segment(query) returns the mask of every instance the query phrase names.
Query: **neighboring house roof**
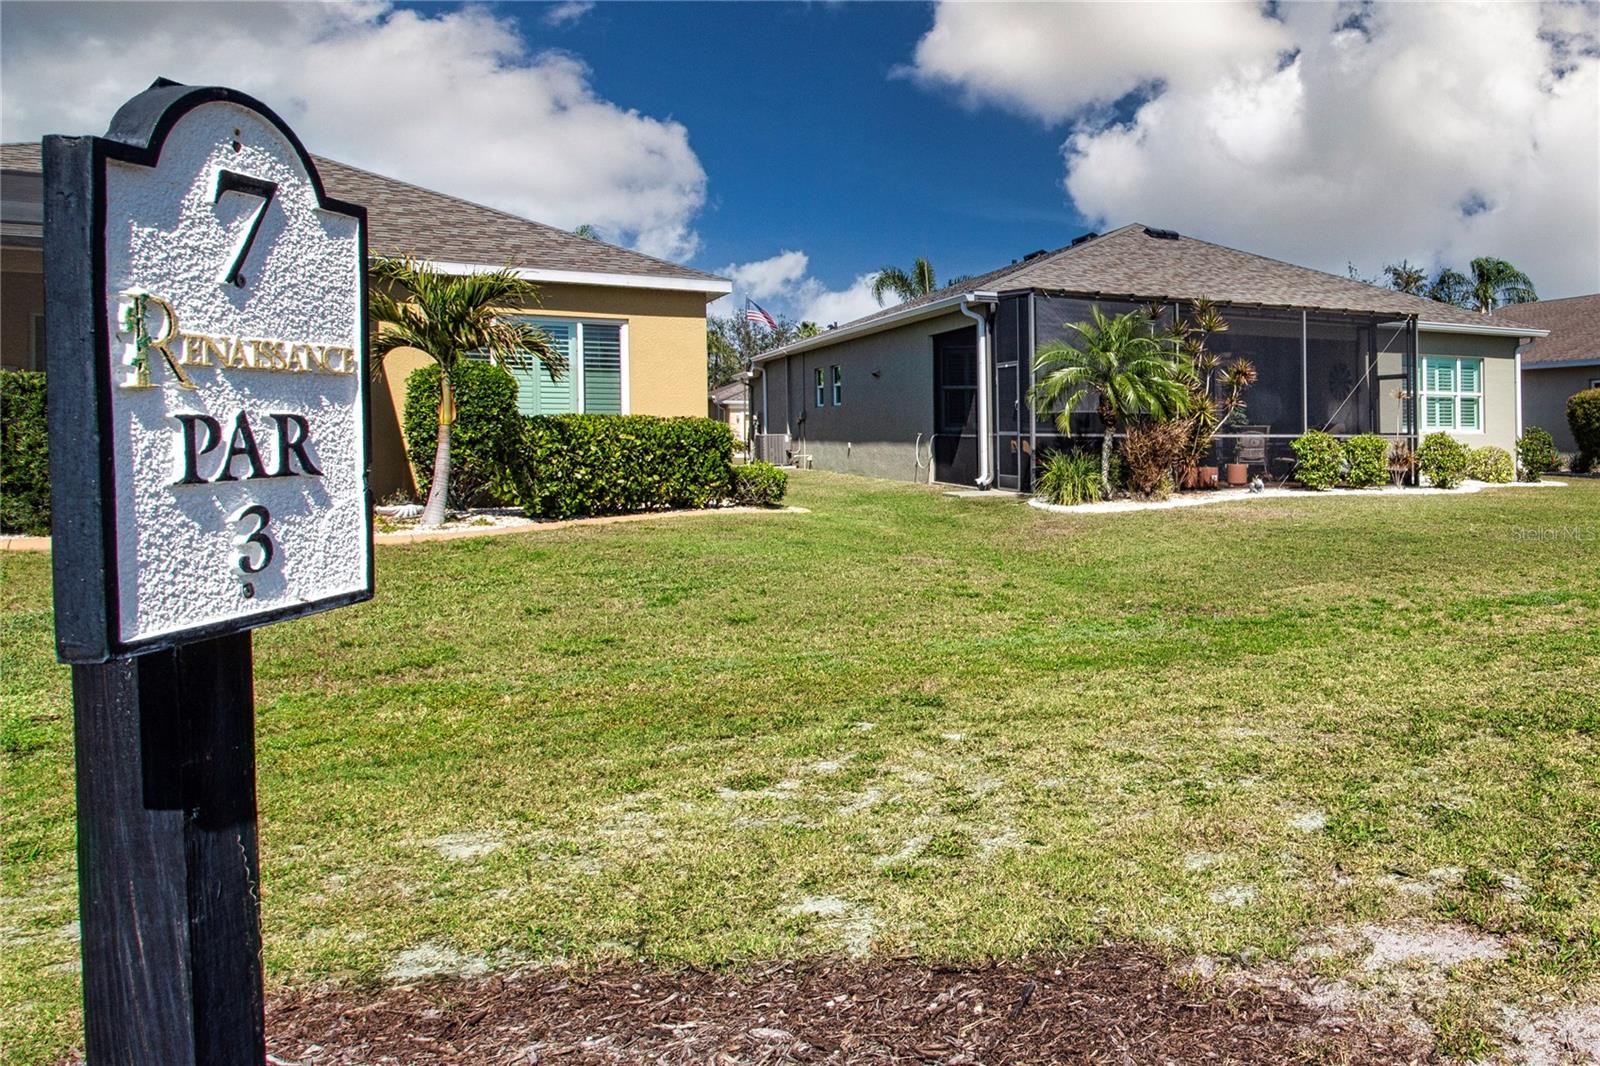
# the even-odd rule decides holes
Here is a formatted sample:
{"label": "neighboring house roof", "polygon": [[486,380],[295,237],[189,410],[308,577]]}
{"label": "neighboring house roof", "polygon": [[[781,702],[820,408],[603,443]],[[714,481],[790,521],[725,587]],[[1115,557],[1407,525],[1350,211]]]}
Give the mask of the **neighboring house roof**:
{"label": "neighboring house roof", "polygon": [[1521,351],[1524,369],[1566,365],[1600,364],[1600,293],[1517,305],[1516,314],[1519,319],[1549,331],[1549,335],[1539,339]]}
{"label": "neighboring house roof", "polygon": [[736,380],[710,390],[710,399],[719,406],[745,406],[747,383],[743,380]]}
{"label": "neighboring house roof", "polygon": [[[729,280],[597,240],[584,238],[558,228],[321,157],[313,157],[329,196],[367,206],[369,249],[378,255],[418,255],[445,267],[495,268],[511,265],[534,281],[676,289],[721,295],[732,290]],[[0,144],[0,170],[38,175],[41,169],[38,143]]]}
{"label": "neighboring house roof", "polygon": [[1032,290],[1141,301],[1187,301],[1204,298],[1227,304],[1418,318],[1420,326],[1497,333],[1537,332],[1505,314],[1488,315],[1135,223],[1046,253],[1041,253],[920,298],[876,312],[814,338],[794,342],[761,357],[762,361],[874,330],[874,323],[883,323],[883,328],[914,318],[919,309],[954,303],[962,293]]}

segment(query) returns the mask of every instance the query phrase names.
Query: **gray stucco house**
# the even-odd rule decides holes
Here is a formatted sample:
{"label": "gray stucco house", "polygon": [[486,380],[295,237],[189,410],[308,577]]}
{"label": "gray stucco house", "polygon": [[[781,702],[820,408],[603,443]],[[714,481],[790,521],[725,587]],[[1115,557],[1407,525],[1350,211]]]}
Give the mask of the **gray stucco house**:
{"label": "gray stucco house", "polygon": [[1573,393],[1600,386],[1600,294],[1596,294],[1518,305],[1514,312],[1519,320],[1548,331],[1548,336],[1536,339],[1522,348],[1524,424],[1548,429],[1563,453],[1575,453],[1578,449],[1566,417],[1566,402]]}
{"label": "gray stucco house", "polygon": [[[1052,415],[1034,413],[1027,400],[1037,346],[1068,336],[1067,323],[1085,320],[1096,303],[1107,315],[1164,304],[1167,314],[1200,297],[1217,303],[1231,328],[1211,339],[1214,350],[1251,359],[1260,377],[1247,394],[1247,424],[1217,438],[1218,462],[1255,461],[1255,472],[1281,478],[1293,468],[1289,443],[1310,427],[1345,436],[1371,432],[1411,440],[1435,431],[1446,431],[1470,444],[1512,447],[1520,431],[1518,346],[1545,334],[1509,315],[1485,315],[1134,223],[1102,235],[1086,235],[1053,252],[1038,252],[955,287],[901,304],[763,354],[755,364],[750,396],[760,455],[776,462],[792,458],[820,468],[892,478],[1021,490],[1031,487],[1036,459],[1064,444]],[[1098,432],[1091,404],[1073,415],[1073,434]]]}

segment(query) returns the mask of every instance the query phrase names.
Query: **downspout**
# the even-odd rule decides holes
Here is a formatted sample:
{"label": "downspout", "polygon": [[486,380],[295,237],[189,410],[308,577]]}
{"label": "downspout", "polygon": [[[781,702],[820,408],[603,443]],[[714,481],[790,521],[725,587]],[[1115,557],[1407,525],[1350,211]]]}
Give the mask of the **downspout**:
{"label": "downspout", "polygon": [[[1515,428],[1516,440],[1520,441],[1524,433],[1522,387],[1522,350],[1526,342],[1520,339],[1514,356],[1515,366]],[[1487,420],[1480,412],[1480,417],[1486,428]],[[1511,450],[1516,451],[1515,447]]]}
{"label": "downspout", "polygon": [[974,310],[969,306],[977,301],[975,294],[967,294],[957,309],[976,323],[978,433],[978,476],[975,482],[980,489],[992,488],[994,480],[991,402],[992,381],[994,373],[988,339],[988,315]]}

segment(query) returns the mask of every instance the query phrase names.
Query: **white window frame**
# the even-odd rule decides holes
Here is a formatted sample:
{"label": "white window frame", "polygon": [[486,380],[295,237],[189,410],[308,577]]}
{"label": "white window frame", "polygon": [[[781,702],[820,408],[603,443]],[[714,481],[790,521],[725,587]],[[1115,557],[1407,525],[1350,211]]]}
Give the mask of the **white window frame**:
{"label": "white window frame", "polygon": [[[620,415],[631,414],[629,321],[625,319],[592,318],[579,318],[548,314],[535,314],[518,311],[516,317],[532,320],[536,325],[541,320],[573,325],[572,349],[573,353],[569,370],[573,374],[577,413],[587,413],[584,409],[583,328],[588,325],[618,326],[620,355]],[[490,359],[498,365],[498,360]]]}
{"label": "white window frame", "polygon": [[826,407],[826,381],[824,368],[819,366],[814,369],[815,399],[815,405],[818,410]]}
{"label": "white window frame", "polygon": [[[1484,359],[1480,357],[1441,355],[1423,355],[1419,385],[1420,401],[1419,405],[1423,432],[1448,432],[1480,436],[1485,432],[1486,418],[1486,398],[1484,386]],[[1429,361],[1450,361],[1454,363],[1453,380],[1456,387],[1450,390],[1430,390],[1428,384],[1428,365]],[[1431,425],[1429,399],[1451,398],[1452,417],[1449,425]],[[1459,401],[1463,397],[1477,399],[1477,425],[1469,427],[1461,427]],[[1476,391],[1461,390],[1461,366],[1468,362],[1477,364],[1476,378],[1478,386]]]}
{"label": "white window frame", "polygon": [[830,371],[833,406],[837,407],[842,405],[843,384],[842,377],[842,364],[833,364]]}

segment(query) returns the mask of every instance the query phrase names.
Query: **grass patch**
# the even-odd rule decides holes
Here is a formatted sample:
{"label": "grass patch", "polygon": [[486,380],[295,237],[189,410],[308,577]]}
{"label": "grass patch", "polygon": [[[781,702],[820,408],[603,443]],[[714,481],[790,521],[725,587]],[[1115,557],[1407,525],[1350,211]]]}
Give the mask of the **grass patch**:
{"label": "grass patch", "polygon": [[[1600,694],[1600,547],[1575,537],[1558,551],[1519,539],[1518,529],[1596,526],[1600,483],[1472,495],[1261,501],[1164,512],[1069,517],[949,499],[929,489],[805,472],[791,479],[791,500],[813,513],[670,520],[378,549],[379,596],[372,603],[260,631],[256,639],[265,958],[272,987],[329,979],[376,983],[417,948],[497,967],[548,959],[715,963],[855,950],[970,961],[1126,938],[1186,952],[1284,959],[1332,926],[1411,916],[1465,921],[1520,945],[1481,977],[1523,994],[1593,995],[1600,972]],[[0,934],[0,1040],[18,1065],[46,1062],[78,1041],[69,673],[52,659],[48,558],[0,554],[0,758],[4,759]],[[1479,1025],[1452,1006],[1436,1028],[1458,1055],[1480,1053]],[[1434,893],[1396,891],[1396,883],[1447,867],[1467,873]]]}

